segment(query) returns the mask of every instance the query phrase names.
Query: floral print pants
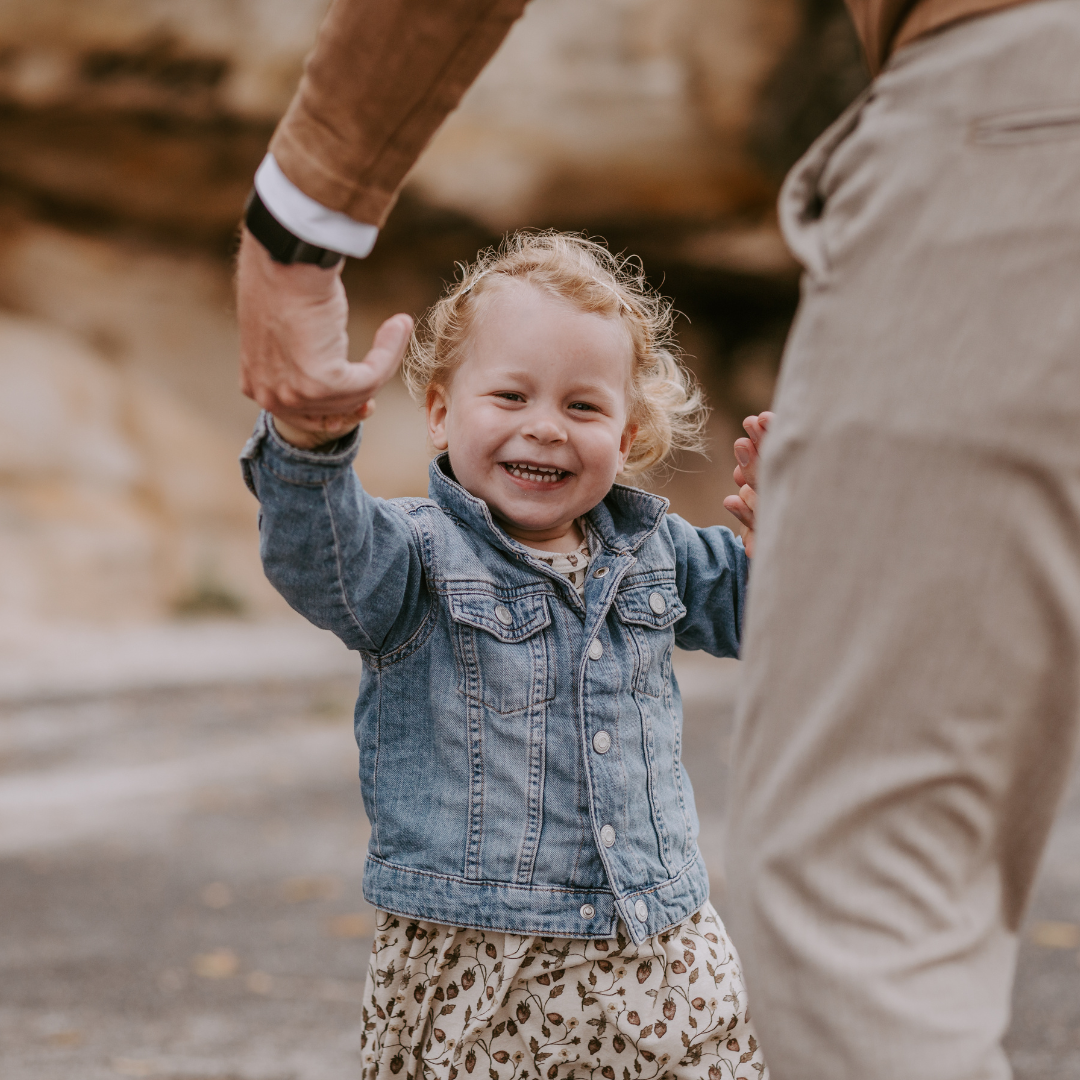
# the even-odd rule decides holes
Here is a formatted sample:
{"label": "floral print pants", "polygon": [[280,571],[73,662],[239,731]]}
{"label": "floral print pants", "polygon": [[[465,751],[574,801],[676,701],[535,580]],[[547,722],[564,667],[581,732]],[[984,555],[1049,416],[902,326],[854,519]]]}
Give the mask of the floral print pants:
{"label": "floral print pants", "polygon": [[566,1080],[767,1080],[768,1073],[752,1028],[738,958],[713,907],[708,903],[681,924],[634,946],[621,922],[615,939],[594,941],[529,936],[456,928],[379,912],[365,995],[363,1046],[363,1080],[469,1080]]}

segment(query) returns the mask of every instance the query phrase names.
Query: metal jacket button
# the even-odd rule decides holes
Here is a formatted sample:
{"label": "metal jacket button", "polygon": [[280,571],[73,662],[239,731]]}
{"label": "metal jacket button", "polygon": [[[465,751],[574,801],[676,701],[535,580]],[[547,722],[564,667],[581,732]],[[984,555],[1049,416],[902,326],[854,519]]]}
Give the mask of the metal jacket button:
{"label": "metal jacket button", "polygon": [[588,648],[588,654],[589,658],[595,661],[600,659],[603,654],[603,646],[599,639],[594,639],[590,644]]}
{"label": "metal jacket button", "polygon": [[495,615],[499,622],[507,626],[511,625],[513,621],[513,617],[508,608],[503,605],[497,605],[495,608]]}
{"label": "metal jacket button", "polygon": [[648,917],[648,909],[646,903],[640,899],[636,902],[634,910],[637,918],[640,922],[646,922]]}
{"label": "metal jacket button", "polygon": [[600,567],[595,570],[593,576],[598,579],[604,577],[608,572],[608,567]]}
{"label": "metal jacket button", "polygon": [[614,845],[616,838],[616,833],[614,828],[609,824],[602,827],[600,831],[600,837],[604,846],[609,848]]}
{"label": "metal jacket button", "polygon": [[667,608],[667,602],[664,596],[659,592],[652,592],[649,597],[649,604],[654,613],[658,614],[663,614]]}
{"label": "metal jacket button", "polygon": [[583,919],[589,920],[593,918],[595,914],[595,910],[592,904],[583,904],[580,909],[580,914]]}
{"label": "metal jacket button", "polygon": [[600,754],[604,754],[611,748],[611,738],[608,732],[604,731],[599,731],[593,736],[592,744],[595,751]]}

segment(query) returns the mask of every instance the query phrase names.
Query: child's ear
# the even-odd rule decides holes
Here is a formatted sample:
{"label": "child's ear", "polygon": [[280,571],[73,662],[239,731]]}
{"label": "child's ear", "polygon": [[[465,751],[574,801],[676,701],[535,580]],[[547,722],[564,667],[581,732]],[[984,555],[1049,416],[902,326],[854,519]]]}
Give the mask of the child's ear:
{"label": "child's ear", "polygon": [[625,467],[627,459],[638,434],[640,428],[635,424],[628,424],[624,430],[621,437],[619,455],[619,467],[618,471],[621,473]]}
{"label": "child's ear", "polygon": [[446,426],[448,411],[448,396],[444,388],[432,385],[427,392],[426,407],[427,423],[429,436],[436,450],[443,451],[448,448],[448,440],[446,432]]}

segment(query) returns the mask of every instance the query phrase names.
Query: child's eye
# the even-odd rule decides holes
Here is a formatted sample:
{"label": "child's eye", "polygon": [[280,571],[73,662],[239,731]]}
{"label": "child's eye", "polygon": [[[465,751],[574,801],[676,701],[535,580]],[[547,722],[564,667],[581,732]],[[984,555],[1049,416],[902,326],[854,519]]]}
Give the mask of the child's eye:
{"label": "child's eye", "polygon": [[596,407],[590,403],[582,402],[574,402],[568,407],[573,410],[584,411],[597,411]]}
{"label": "child's eye", "polygon": [[513,392],[499,392],[494,395],[501,399],[513,402],[522,402],[525,400],[523,395]]}

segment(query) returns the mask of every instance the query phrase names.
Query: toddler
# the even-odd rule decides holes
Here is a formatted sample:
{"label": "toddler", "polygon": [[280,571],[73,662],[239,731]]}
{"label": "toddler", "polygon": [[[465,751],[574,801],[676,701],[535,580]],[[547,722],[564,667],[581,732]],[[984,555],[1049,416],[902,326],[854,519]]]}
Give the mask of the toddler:
{"label": "toddler", "polygon": [[[364,667],[355,715],[363,798],[372,829],[363,892],[379,913],[363,1013],[363,1075],[453,1080],[478,1069],[491,1080],[691,1078],[763,1080],[767,1072],[752,1027],[738,959],[710,902],[692,793],[681,759],[681,701],[672,666],[673,646],[736,657],[749,567],[743,543],[724,527],[698,529],[668,512],[665,499],[614,481],[658,465],[674,448],[697,445],[703,414],[702,398],[673,352],[670,306],[648,288],[639,267],[576,235],[523,233],[479,257],[430,312],[405,361],[406,382],[424,405],[437,457],[431,464],[429,498],[377,499],[363,491],[351,466],[359,444],[358,430],[313,449],[311,435],[263,414],[242,456],[247,482],[259,499],[263,560],[268,577],[297,610],[362,654]],[[735,506],[752,525],[752,492],[746,487]]]}

